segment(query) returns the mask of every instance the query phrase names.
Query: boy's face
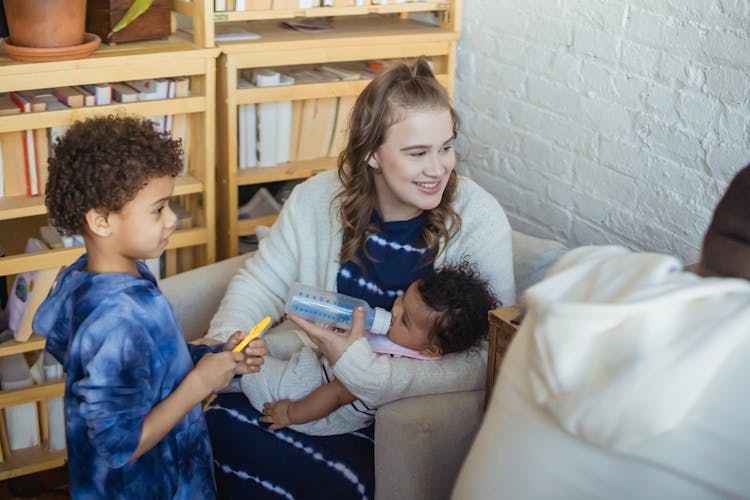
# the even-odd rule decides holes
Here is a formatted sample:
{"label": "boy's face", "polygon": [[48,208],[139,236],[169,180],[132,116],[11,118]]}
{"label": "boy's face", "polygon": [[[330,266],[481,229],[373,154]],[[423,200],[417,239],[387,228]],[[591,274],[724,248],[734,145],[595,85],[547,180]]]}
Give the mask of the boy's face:
{"label": "boy's face", "polygon": [[169,200],[173,192],[175,181],[171,175],[152,179],[137,193],[136,197],[124,205],[120,211],[110,214],[108,218],[112,228],[113,246],[121,258],[130,259],[146,259],[160,256],[165,249],[170,235],[174,232],[177,220],[176,216],[169,206]]}
{"label": "boy's face", "polygon": [[439,314],[425,304],[415,282],[410,285],[405,294],[396,299],[391,311],[392,315],[392,324],[387,335],[390,340],[406,348],[418,351],[426,355],[441,355],[440,350],[429,340],[429,332]]}

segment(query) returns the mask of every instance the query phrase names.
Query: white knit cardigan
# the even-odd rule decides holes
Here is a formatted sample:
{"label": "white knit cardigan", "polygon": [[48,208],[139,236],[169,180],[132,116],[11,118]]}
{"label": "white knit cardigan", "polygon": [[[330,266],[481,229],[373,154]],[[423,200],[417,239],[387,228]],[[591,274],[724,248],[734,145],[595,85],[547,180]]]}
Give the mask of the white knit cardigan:
{"label": "white knit cardigan", "polygon": [[[342,240],[342,230],[334,197],[340,185],[335,172],[329,171],[314,176],[295,188],[268,236],[261,241],[258,252],[248,259],[231,281],[219,308],[210,325],[209,336],[223,340],[236,330],[247,330],[267,315],[276,320],[281,317],[290,285],[295,281],[335,291]],[[376,355],[362,338],[349,347],[334,366],[334,373],[361,401],[375,407],[404,397],[482,388],[485,378],[486,351],[484,347],[455,354],[428,363],[407,358],[397,358]],[[435,267],[457,263],[466,258],[475,265],[484,279],[488,280],[499,299],[507,305],[515,302],[510,226],[503,210],[497,200],[471,180],[460,177],[454,208],[461,218],[461,229],[435,261]]]}

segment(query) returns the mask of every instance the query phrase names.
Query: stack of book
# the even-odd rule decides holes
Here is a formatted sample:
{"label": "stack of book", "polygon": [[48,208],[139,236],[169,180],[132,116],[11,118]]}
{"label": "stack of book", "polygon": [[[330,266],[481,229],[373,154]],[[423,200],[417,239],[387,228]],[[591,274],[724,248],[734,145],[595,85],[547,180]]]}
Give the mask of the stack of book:
{"label": "stack of book", "polygon": [[[275,166],[290,161],[300,161],[337,156],[345,144],[349,114],[357,96],[342,96],[290,101],[239,105],[238,110],[238,168]],[[362,62],[324,65],[313,68],[298,68],[241,70],[238,82],[239,89],[285,85],[300,85],[347,80],[371,79],[381,66]]]}
{"label": "stack of book", "polygon": [[[189,77],[152,79],[28,90],[0,94],[0,116],[58,110],[88,106],[108,105],[114,102],[124,103],[189,96]],[[0,133],[0,196],[36,196],[44,193],[47,179],[47,164],[51,145],[68,130],[66,125],[47,128]],[[170,132],[175,138],[182,140],[185,153],[184,171],[187,171],[189,159],[189,121],[186,114],[149,117],[160,131]]]}

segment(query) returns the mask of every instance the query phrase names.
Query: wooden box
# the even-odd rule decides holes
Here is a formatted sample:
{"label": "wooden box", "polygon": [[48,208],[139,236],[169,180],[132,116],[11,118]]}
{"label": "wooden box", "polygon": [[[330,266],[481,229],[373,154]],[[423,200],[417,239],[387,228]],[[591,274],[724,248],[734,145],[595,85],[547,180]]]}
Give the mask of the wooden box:
{"label": "wooden box", "polygon": [[171,23],[171,9],[169,0],[154,0],[151,6],[142,14],[123,29],[114,34],[108,39],[107,36],[124,15],[134,0],[87,0],[86,31],[99,35],[103,42],[111,44],[126,42],[167,38],[170,33]]}

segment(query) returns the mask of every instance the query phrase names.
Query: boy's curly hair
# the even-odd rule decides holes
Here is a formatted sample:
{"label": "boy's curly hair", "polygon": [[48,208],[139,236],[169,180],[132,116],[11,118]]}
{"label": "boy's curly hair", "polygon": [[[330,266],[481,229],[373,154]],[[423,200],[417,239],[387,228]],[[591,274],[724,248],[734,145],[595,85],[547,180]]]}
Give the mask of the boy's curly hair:
{"label": "boy's curly hair", "polygon": [[182,150],[180,141],[171,139],[168,133],[157,132],[152,121],[140,118],[108,115],[75,122],[63,137],[55,142],[49,162],[45,202],[51,223],[64,235],[83,233],[86,225],[85,214],[91,209],[96,209],[107,215],[120,210],[151,180],[158,177],[178,175],[182,168]]}
{"label": "boy's curly hair", "polygon": [[481,340],[487,337],[489,328],[488,311],[499,306],[500,302],[493,293],[487,281],[480,278],[479,274],[467,260],[456,266],[448,266],[435,271],[417,281],[417,288],[425,304],[439,314],[429,333],[430,339],[440,347],[444,354],[462,351],[479,344]]}

